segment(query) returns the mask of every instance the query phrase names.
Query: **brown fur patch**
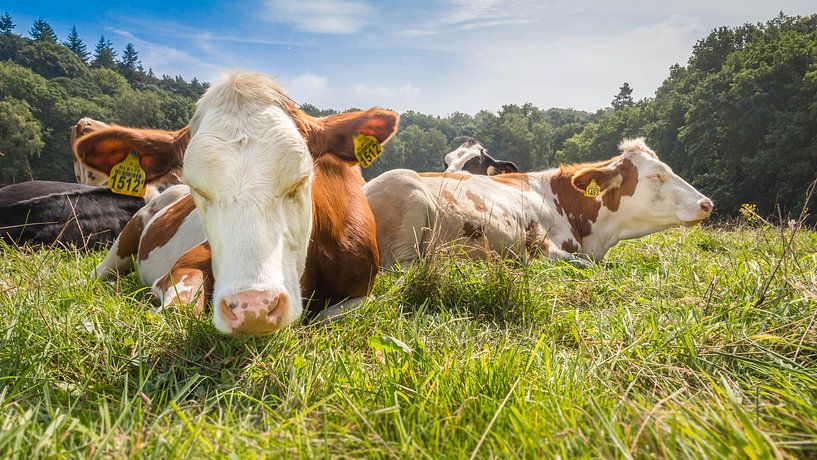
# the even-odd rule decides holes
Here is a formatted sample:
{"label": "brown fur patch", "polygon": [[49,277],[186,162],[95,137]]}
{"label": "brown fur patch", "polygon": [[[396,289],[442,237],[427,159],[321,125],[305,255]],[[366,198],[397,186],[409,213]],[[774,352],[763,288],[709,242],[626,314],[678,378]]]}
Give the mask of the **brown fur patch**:
{"label": "brown fur patch", "polygon": [[483,212],[487,211],[487,208],[482,197],[474,193],[467,189],[466,194],[466,198],[470,200],[474,205],[474,209],[478,212]]}
{"label": "brown fur patch", "polygon": [[328,154],[316,160],[312,190],[313,228],[306,261],[306,268],[301,281],[304,300],[313,299],[309,309],[311,314],[322,309],[326,301],[337,302],[349,297],[360,297],[368,295],[379,270],[380,257],[376,241],[375,220],[362,189],[364,183],[359,166],[349,167],[345,161]]}
{"label": "brown fur patch", "polygon": [[180,175],[185,151],[190,139],[189,128],[185,127],[177,131],[125,128],[117,125],[98,129],[77,139],[72,146],[75,159],[85,165],[105,174],[109,174],[113,166],[123,160],[132,151],[136,151],[142,168],[146,173],[146,180],[150,184],[172,171]]}
{"label": "brown fur patch", "polygon": [[454,172],[423,172],[418,174],[422,177],[439,177],[447,179],[460,180],[469,180],[472,176],[469,174]]}
{"label": "brown fur patch", "polygon": [[524,191],[529,191],[530,189],[528,174],[524,173],[508,173],[505,174],[490,176],[491,179],[502,184]]}
{"label": "brown fur patch", "polygon": [[[616,157],[607,161],[589,164],[579,164],[561,167],[558,173],[551,178],[551,187],[557,200],[557,211],[566,215],[571,226],[571,231],[576,241],[581,242],[583,238],[591,233],[593,223],[597,220],[599,211],[602,205],[614,212],[618,210],[622,196],[630,196],[634,193],[638,181],[637,170],[630,160],[624,159],[613,169],[608,168],[613,162],[618,161],[620,157]],[[584,196],[584,188],[594,178],[602,189],[601,201]]]}
{"label": "brown fur patch", "polygon": [[577,244],[571,240],[567,240],[561,243],[561,249],[567,252],[572,254],[577,253],[579,249]]}
{"label": "brown fur patch", "polygon": [[206,242],[192,248],[183,254],[174,264],[170,271],[156,282],[156,287],[163,292],[174,295],[173,287],[183,279],[185,284],[192,287],[199,286],[199,289],[189,293],[179,293],[180,297],[174,299],[173,304],[178,305],[190,303],[194,300],[199,291],[203,291],[196,301],[196,309],[199,313],[203,312],[206,300],[212,296],[214,280],[211,263],[212,259],[210,244]]}
{"label": "brown fur patch", "polygon": [[453,203],[455,203],[455,199],[454,195],[450,192],[446,190],[441,190],[439,195],[441,200],[443,204],[449,205]]}
{"label": "brown fur patch", "polygon": [[147,259],[151,251],[159,247],[165,246],[176,233],[186,217],[195,209],[195,205],[191,195],[187,194],[177,201],[170,205],[166,212],[154,219],[139,246],[138,257],[141,262]]}
{"label": "brown fur patch", "polygon": [[364,112],[360,111],[331,115],[320,118],[313,117],[307,114],[290,101],[287,101],[284,106],[307,142],[308,147],[313,158],[319,158],[322,154],[330,153],[348,162],[358,163],[354,153],[354,138],[359,134],[374,136],[380,144],[386,143],[397,130],[399,117],[396,113],[383,109],[373,108]]}
{"label": "brown fur patch", "polygon": [[117,250],[116,255],[121,259],[129,258],[136,255],[139,247],[140,239],[146,223],[138,212],[127,223],[117,238]]}

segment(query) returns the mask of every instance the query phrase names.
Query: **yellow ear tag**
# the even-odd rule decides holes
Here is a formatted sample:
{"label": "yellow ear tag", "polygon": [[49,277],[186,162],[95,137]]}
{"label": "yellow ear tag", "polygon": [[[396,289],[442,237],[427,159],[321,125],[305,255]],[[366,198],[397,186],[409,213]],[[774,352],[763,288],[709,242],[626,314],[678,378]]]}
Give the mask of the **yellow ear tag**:
{"label": "yellow ear tag", "polygon": [[369,166],[383,151],[383,147],[374,136],[359,134],[353,139],[354,143],[354,153],[355,157],[362,167],[365,168]]}
{"label": "yellow ear tag", "polygon": [[112,167],[108,183],[108,186],[113,193],[139,197],[145,196],[146,174],[140,164],[137,152],[132,150],[129,155],[122,161]]}
{"label": "yellow ear tag", "polygon": [[589,197],[594,198],[600,195],[601,190],[595,179],[591,179],[590,183],[585,190],[584,195],[585,197]]}

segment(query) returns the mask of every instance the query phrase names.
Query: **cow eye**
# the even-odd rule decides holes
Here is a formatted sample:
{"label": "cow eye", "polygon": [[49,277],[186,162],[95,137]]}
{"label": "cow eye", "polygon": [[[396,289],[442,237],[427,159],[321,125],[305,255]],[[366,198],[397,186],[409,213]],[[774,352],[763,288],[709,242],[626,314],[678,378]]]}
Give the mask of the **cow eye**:
{"label": "cow eye", "polygon": [[204,191],[193,186],[188,184],[188,186],[191,192],[194,196],[198,196],[207,202],[211,202],[213,201],[211,197],[205,192]]}
{"label": "cow eye", "polygon": [[294,198],[298,191],[305,185],[309,178],[309,176],[303,176],[296,182],[289,187],[285,193],[285,198]]}
{"label": "cow eye", "polygon": [[666,180],[666,176],[661,174],[654,174],[649,176],[648,175],[648,179],[652,181],[662,182],[662,183]]}

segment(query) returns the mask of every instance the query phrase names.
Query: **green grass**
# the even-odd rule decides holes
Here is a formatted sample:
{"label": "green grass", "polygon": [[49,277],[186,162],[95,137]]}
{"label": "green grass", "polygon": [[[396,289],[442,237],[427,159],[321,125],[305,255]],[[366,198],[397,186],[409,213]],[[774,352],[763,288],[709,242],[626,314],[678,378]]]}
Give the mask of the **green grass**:
{"label": "green grass", "polygon": [[817,457],[817,233],[800,231],[788,246],[788,228],[719,230],[696,228],[670,231],[617,246],[603,263],[582,270],[561,262],[538,260],[527,266],[503,261],[475,263],[441,257],[380,275],[373,300],[333,325],[297,325],[271,337],[246,339],[219,336],[208,322],[185,309],[154,312],[149,294],[131,275],[111,284],[94,281],[91,270],[104,254],[55,249],[38,251],[0,247],[0,457],[167,458],[234,457],[394,457],[398,458],[573,457],[763,458]]}

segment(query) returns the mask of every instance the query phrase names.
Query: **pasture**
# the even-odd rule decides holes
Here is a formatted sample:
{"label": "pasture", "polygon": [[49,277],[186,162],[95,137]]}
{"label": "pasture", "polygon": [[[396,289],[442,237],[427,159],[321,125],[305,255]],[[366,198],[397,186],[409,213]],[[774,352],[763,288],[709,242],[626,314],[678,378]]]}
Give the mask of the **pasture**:
{"label": "pasture", "polygon": [[728,229],[696,228],[671,230],[616,246],[604,262],[582,270],[564,262],[536,260],[524,265],[507,261],[467,262],[443,255],[379,275],[373,297],[358,310],[330,325],[298,324],[268,338],[245,339],[218,335],[209,321],[184,308],[155,312],[147,289],[139,286],[133,274],[113,282],[96,282],[91,273],[105,253],[0,247],[0,457],[312,458],[317,457],[461,458],[516,457],[814,457],[817,447],[817,232],[746,225]]}

